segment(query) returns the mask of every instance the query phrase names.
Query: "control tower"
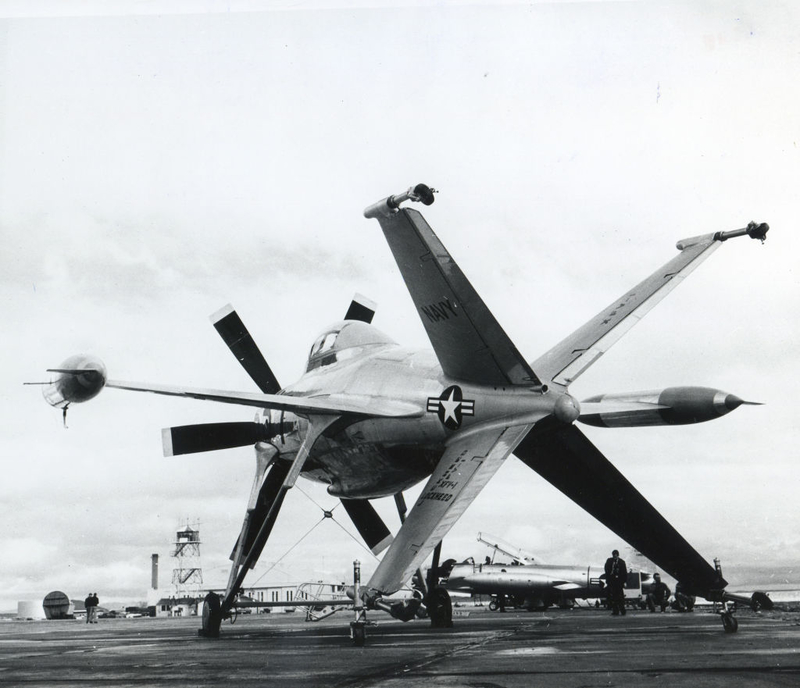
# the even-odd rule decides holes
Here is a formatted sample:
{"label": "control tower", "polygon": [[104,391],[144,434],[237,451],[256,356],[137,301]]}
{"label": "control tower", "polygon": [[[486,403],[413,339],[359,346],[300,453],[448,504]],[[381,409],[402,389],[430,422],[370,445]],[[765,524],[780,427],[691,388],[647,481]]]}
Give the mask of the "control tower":
{"label": "control tower", "polygon": [[176,598],[193,597],[199,596],[200,589],[203,583],[202,572],[200,561],[200,535],[198,530],[187,524],[186,527],[176,533],[176,539],[173,554],[175,561],[172,580]]}

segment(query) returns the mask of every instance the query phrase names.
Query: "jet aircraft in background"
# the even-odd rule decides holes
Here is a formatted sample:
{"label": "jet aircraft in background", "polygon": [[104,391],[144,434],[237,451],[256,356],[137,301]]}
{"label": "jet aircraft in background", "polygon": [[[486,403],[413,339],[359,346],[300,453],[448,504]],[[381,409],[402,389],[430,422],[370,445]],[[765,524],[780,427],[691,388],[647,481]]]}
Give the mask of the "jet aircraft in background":
{"label": "jet aircraft in background", "polygon": [[[165,455],[175,455],[249,445],[255,446],[256,472],[241,531],[231,555],[233,563],[225,594],[206,597],[201,634],[217,636],[223,618],[231,617],[242,582],[264,549],[285,497],[300,476],[320,482],[342,503],[371,550],[385,554],[369,580],[355,591],[356,620],[350,624],[355,643],[364,644],[367,609],[383,609],[402,620],[426,614],[436,626],[453,623],[449,593],[431,577],[418,595],[399,602],[388,601],[434,553],[430,570],[437,572],[442,539],[507,458],[513,454],[694,593],[710,599],[724,599],[727,582],[636,490],[575,425],[575,421],[610,427],[695,423],[721,417],[745,402],[734,395],[704,387],[673,387],[658,391],[599,395],[579,403],[568,388],[649,310],[727,240],[741,235],[764,241],[768,225],[753,223],[742,229],[706,234],[679,241],[677,255],[562,341],[531,362],[514,345],[421,214],[401,205],[408,201],[431,205],[434,191],[422,184],[368,206],[364,216],[378,221],[427,332],[433,351],[410,350],[370,325],[375,309],[361,298],[354,301],[344,319],[325,329],[310,348],[305,373],[293,385],[281,386],[236,312],[229,306],[211,317],[216,330],[261,391],[255,392],[224,391],[109,380],[104,365],[96,357],[81,355],[65,360],[44,392],[49,403],[60,408],[91,399],[107,387],[259,408],[258,420],[173,427],[163,431]],[[394,495],[402,523],[394,538],[368,500]],[[403,490],[428,479],[412,509],[406,514]]]}
{"label": "jet aircraft in background", "polygon": [[[510,545],[500,538],[479,532],[477,540],[494,550],[490,559],[487,555],[485,563],[478,563],[471,557],[460,563],[452,559],[445,562],[439,570],[442,585],[449,591],[453,592],[493,596],[492,604],[501,605],[505,597],[515,606],[531,610],[544,610],[553,605],[563,608],[572,608],[576,600],[606,599],[608,591],[605,576],[605,567],[597,565],[587,566],[547,564],[535,560],[534,556],[522,549]],[[656,571],[648,572],[641,570],[632,560],[642,560],[641,565],[649,565],[639,553],[632,549],[628,561],[628,576],[624,591],[626,602],[636,607],[643,607],[646,601],[644,596],[651,592]],[[749,596],[725,591],[724,600],[748,606],[755,611],[774,608],[772,601],[764,591],[756,591]],[[509,564],[495,561],[498,552],[512,559]],[[714,559],[714,565],[719,577],[723,578],[719,559]]]}
{"label": "jet aircraft in background", "polygon": [[[553,605],[565,608],[573,607],[576,599],[601,599],[607,596],[603,566],[586,566],[537,564],[513,565],[502,563],[476,563],[472,558],[464,562],[454,564],[443,584],[448,591],[490,596],[497,599],[508,598],[514,606],[531,610],[544,610]],[[641,580],[636,589],[641,593]]]}
{"label": "jet aircraft in background", "polygon": [[[523,549],[510,546],[500,538],[479,533],[477,540],[493,549],[492,557],[486,557],[485,563],[476,563],[472,557],[460,563],[450,560],[444,564],[440,573],[444,578],[442,582],[447,591],[492,596],[501,606],[506,597],[512,605],[530,610],[544,610],[553,605],[565,608],[574,607],[575,600],[602,599],[607,597],[604,567],[548,564],[537,561]],[[651,575],[629,568],[626,589],[626,598],[639,600],[645,583],[650,580]],[[510,563],[494,561],[498,552],[510,558]]]}

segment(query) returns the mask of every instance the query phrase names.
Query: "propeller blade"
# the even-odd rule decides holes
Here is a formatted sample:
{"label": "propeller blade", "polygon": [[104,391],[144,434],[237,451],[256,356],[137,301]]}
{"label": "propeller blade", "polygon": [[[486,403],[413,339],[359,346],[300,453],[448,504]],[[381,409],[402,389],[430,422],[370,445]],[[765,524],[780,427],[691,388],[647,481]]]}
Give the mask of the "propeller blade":
{"label": "propeller blade", "polygon": [[372,552],[377,555],[389,546],[393,538],[389,530],[370,502],[365,499],[341,499],[342,504],[356,528]]}
{"label": "propeller blade", "polygon": [[280,385],[252,337],[239,316],[229,303],[210,317],[212,323],[226,344],[249,375],[265,394],[275,394],[281,390]]}
{"label": "propeller blade", "polygon": [[171,427],[162,429],[163,450],[165,456],[172,456],[252,445],[259,441],[268,439],[266,429],[262,423],[250,422],[230,422],[199,424]]}
{"label": "propeller blade", "polygon": [[375,312],[376,303],[361,294],[356,293],[353,298],[344,319],[347,320],[358,320],[370,324],[374,316]]}

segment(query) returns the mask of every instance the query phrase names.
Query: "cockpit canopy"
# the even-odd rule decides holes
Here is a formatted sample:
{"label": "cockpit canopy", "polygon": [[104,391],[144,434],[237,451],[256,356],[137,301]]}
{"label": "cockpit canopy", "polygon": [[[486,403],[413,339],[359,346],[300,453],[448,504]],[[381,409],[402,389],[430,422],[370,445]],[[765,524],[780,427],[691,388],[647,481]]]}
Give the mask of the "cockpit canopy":
{"label": "cockpit canopy", "polygon": [[367,323],[356,321],[343,321],[328,328],[316,339],[310,350],[306,372],[322,367],[353,356],[366,347],[397,344],[392,339]]}

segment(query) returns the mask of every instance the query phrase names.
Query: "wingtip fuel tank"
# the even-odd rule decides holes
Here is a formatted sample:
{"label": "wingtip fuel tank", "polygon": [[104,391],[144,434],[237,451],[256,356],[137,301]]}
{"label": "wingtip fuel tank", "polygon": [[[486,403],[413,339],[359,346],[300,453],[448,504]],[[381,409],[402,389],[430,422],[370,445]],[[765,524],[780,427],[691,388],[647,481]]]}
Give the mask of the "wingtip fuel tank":
{"label": "wingtip fuel tank", "polygon": [[599,427],[632,427],[692,424],[716,419],[725,415],[744,404],[751,404],[734,395],[713,388],[684,386],[652,391],[599,395],[591,397],[581,402],[582,412],[578,419],[582,423]]}
{"label": "wingtip fuel tank", "polygon": [[57,377],[48,384],[43,387],[43,394],[46,401],[52,406],[63,409],[72,403],[79,403],[87,401],[97,396],[106,384],[107,376],[105,365],[96,357],[82,354],[78,354],[67,359],[57,368],[47,369],[52,373],[58,373]]}

